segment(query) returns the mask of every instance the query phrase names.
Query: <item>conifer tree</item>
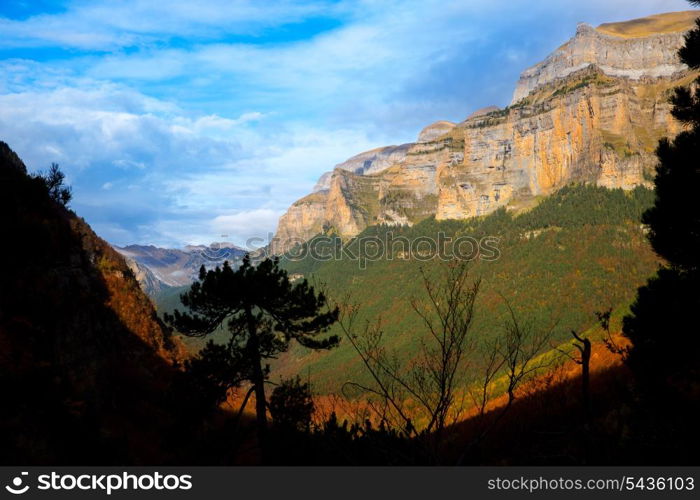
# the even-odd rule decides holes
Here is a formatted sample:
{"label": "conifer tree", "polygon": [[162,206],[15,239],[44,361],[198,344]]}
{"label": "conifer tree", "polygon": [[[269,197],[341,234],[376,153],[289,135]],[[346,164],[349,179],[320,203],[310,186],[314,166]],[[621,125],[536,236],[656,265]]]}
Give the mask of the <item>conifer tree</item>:
{"label": "conifer tree", "polygon": [[202,266],[198,279],[181,298],[182,304],[187,308],[186,312],[174,311],[173,315],[166,315],[166,321],[179,331],[191,337],[206,337],[224,326],[230,335],[228,346],[231,358],[237,360],[243,357],[248,360],[249,365],[242,368],[255,390],[258,437],[264,451],[267,425],[265,383],[270,368],[263,361],[275,357],[288,349],[293,340],[310,349],[330,349],[339,344],[338,336],[319,337],[338,319],[338,309],[328,309],[324,293],[317,293],[304,279],[296,283],[291,282],[286,271],[279,267],[278,259],[267,259],[254,266],[246,255],[240,268],[234,271],[226,261],[222,267],[207,271]]}
{"label": "conifer tree", "polygon": [[[677,89],[672,99],[674,117],[685,125],[685,129],[674,140],[662,139],[657,150],[659,162],[655,181],[656,197],[654,206],[644,213],[642,221],[649,227],[649,239],[655,252],[666,261],[656,276],[640,289],[631,314],[624,320],[624,333],[633,343],[628,360],[631,367],[643,381],[654,384],[661,383],[671,377],[697,377],[698,357],[700,338],[697,315],[700,308],[700,205],[697,197],[700,190],[700,77],[689,87]],[[679,51],[680,59],[692,69],[700,69],[700,19],[695,28],[687,34],[685,46]],[[693,5],[700,5],[700,1],[692,1]]]}

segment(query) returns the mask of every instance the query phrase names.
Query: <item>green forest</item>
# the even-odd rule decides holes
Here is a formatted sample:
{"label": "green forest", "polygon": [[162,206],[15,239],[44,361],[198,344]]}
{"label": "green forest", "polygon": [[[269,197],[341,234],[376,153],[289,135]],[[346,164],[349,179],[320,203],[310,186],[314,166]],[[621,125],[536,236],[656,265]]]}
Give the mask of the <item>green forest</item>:
{"label": "green forest", "polygon": [[[419,270],[437,274],[443,262],[439,258],[424,260],[399,258],[400,244],[391,257],[366,262],[366,269],[360,269],[358,242],[367,237],[385,237],[387,233],[413,240],[428,237],[437,241],[439,232],[454,239],[466,235],[474,238],[497,237],[500,257],[492,262],[477,258],[470,263],[470,279],[482,278],[482,289],[477,301],[473,328],[476,336],[483,339],[495,336],[503,329],[507,316],[506,300],[534,329],[554,326],[553,342],[569,342],[569,330],[584,331],[596,326],[596,313],[612,308],[617,319],[626,312],[637,287],[656,271],[659,261],[651,249],[639,220],[643,212],[653,204],[653,191],[640,187],[632,191],[613,190],[587,185],[571,185],[542,200],[537,206],[526,212],[514,214],[503,209],[484,217],[460,221],[427,219],[411,227],[372,226],[346,244],[333,235],[322,242],[328,247],[345,244],[359,257],[323,262],[308,256],[300,260],[283,259],[281,264],[291,276],[300,275],[324,290],[332,301],[358,304],[360,321],[381,321],[388,346],[407,357],[415,353],[424,332],[411,307],[411,299],[422,299],[424,292]],[[344,383],[351,379],[363,380],[367,375],[351,346],[343,341],[336,350],[317,353],[297,346],[274,362],[276,376],[291,376],[300,373],[311,378],[314,390],[320,393],[338,393]],[[180,289],[172,289],[158,297],[159,311],[167,312],[179,306]],[[202,340],[185,338],[192,348],[202,347]],[[214,338],[225,339],[227,334],[222,330]],[[337,324],[331,332],[340,333]]]}

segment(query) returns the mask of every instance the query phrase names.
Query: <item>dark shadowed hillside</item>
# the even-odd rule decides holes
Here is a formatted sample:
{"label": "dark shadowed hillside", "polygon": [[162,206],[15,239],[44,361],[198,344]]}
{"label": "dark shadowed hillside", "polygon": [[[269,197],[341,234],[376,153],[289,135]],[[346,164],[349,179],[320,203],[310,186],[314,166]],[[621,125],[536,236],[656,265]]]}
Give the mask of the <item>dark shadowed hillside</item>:
{"label": "dark shadowed hillside", "polygon": [[168,388],[176,366],[183,358],[183,350],[158,318],[150,302],[141,290],[123,258],[93,232],[84,221],[51,197],[44,180],[28,175],[24,164],[6,144],[0,142],[0,218],[4,232],[1,253],[5,268],[0,275],[0,392],[3,403],[0,409],[0,462],[19,464],[54,463],[155,463],[169,460],[167,429],[173,423],[168,410]]}

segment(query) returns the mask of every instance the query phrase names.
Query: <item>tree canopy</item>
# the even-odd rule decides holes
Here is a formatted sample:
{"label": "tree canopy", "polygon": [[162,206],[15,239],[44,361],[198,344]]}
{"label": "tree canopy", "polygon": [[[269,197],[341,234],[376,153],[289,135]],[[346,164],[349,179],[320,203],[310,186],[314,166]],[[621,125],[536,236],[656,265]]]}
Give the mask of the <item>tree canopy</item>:
{"label": "tree canopy", "polygon": [[[238,376],[228,372],[233,384],[237,377],[251,381],[255,395],[259,438],[263,447],[267,418],[267,405],[264,385],[269,373],[269,366],[263,366],[263,360],[272,358],[288,349],[292,340],[310,349],[331,349],[340,342],[337,336],[320,337],[338,319],[338,310],[328,306],[325,295],[317,292],[305,279],[292,283],[286,271],[280,268],[277,259],[266,259],[255,266],[247,255],[236,271],[226,261],[223,266],[208,271],[202,266],[198,279],[180,299],[187,311],[175,310],[172,315],[165,315],[166,321],[183,334],[195,337],[206,337],[224,325],[231,336],[225,348],[215,349],[217,355],[212,357],[211,369],[237,367]],[[225,383],[217,383],[217,387],[226,387]],[[214,375],[212,379],[221,380],[220,376]],[[207,360],[205,356],[200,356],[202,362]],[[202,371],[201,361],[197,369]]]}

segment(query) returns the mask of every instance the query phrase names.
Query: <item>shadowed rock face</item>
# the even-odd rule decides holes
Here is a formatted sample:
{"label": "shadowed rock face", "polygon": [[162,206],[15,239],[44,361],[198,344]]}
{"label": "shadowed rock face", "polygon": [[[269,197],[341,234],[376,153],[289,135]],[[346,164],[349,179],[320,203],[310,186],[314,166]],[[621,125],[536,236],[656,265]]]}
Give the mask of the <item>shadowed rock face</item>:
{"label": "shadowed rock face", "polygon": [[135,259],[125,256],[125,261],[139,284],[143,292],[150,297],[155,297],[160,293],[169,287],[155,276],[153,272],[146,266],[140,263]]}
{"label": "shadowed rock face", "polygon": [[580,24],[575,37],[535,67],[524,72],[516,88],[514,104],[505,109],[487,108],[474,113],[462,123],[438,122],[425,128],[415,144],[375,150],[356,156],[323,177],[316,192],[296,202],[280,220],[272,249],[277,254],[322,232],[331,231],[350,238],[374,223],[411,224],[432,215],[439,219],[460,219],[487,214],[501,207],[515,209],[526,206],[537,196],[547,195],[572,182],[584,182],[612,188],[630,189],[650,182],[656,160],[654,151],[659,138],[677,134],[681,126],[671,117],[668,99],[674,87],[689,84],[694,77],[679,61],[676,52],[683,43],[685,32],[692,27],[695,13],[675,13],[594,28]]}

